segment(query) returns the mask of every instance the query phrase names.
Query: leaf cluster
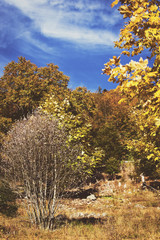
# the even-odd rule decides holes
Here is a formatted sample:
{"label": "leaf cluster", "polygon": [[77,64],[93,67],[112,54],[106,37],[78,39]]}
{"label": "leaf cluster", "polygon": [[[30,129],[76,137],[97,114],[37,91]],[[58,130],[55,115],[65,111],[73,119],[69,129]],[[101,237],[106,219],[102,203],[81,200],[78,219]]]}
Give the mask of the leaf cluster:
{"label": "leaf cluster", "polygon": [[83,150],[83,155],[81,159],[85,162],[88,167],[89,173],[93,167],[94,168],[96,164],[102,157],[103,153],[100,149],[93,145],[93,126],[94,116],[96,112],[96,107],[93,95],[85,88],[80,87],[72,91],[68,89],[61,94],[61,97],[54,95],[49,96],[44,103],[40,106],[41,111],[51,114],[59,119],[61,125],[65,127],[68,133],[68,143],[81,143]]}
{"label": "leaf cluster", "polygon": [[47,94],[51,92],[58,94],[60,88],[62,89],[66,89],[68,84],[69,78],[59,71],[57,66],[53,64],[49,64],[45,67],[38,67],[34,64],[27,60],[23,57],[19,57],[17,62],[13,61],[8,64],[4,69],[4,73],[0,80],[0,131],[2,134],[7,132],[11,122],[25,117],[29,114],[33,112],[40,104],[40,102],[44,100]]}
{"label": "leaf cluster", "polygon": [[[115,42],[115,47],[122,49],[121,56],[117,57],[115,56],[106,63],[103,72],[109,76],[109,81],[115,82],[119,84],[118,89],[122,92],[123,96],[122,102],[131,101],[135,101],[136,105],[133,107],[131,117],[135,123],[134,128],[137,133],[135,138],[127,142],[128,148],[129,149],[137,152],[137,156],[140,156],[143,151],[143,156],[151,162],[154,161],[156,169],[158,170],[159,166],[160,147],[159,143],[160,123],[159,125],[160,113],[160,93],[159,86],[160,88],[160,34],[160,8],[159,1],[153,0],[132,0],[134,1],[123,0],[119,1],[115,1],[112,5],[113,6],[120,3],[119,11],[127,21],[121,30],[119,40]],[[146,60],[140,57],[139,61],[132,60],[127,64],[123,65],[121,62],[122,55],[126,55],[129,57],[133,57],[146,51],[150,53]]]}

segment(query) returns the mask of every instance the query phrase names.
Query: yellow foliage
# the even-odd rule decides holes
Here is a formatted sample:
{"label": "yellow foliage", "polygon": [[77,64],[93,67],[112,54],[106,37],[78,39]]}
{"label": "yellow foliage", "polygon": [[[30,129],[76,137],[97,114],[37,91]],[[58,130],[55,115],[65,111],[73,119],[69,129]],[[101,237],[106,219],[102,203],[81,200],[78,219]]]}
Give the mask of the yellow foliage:
{"label": "yellow foliage", "polygon": [[[128,146],[137,151],[145,153],[148,159],[160,159],[160,145],[159,141],[160,135],[160,8],[159,1],[153,0],[150,1],[146,0],[134,0],[130,1],[118,0],[121,4],[119,10],[123,17],[128,19],[120,33],[119,40],[115,42],[115,46],[122,50],[121,55],[127,55],[128,57],[138,55],[147,49],[149,50],[150,56],[146,59],[141,58],[137,61],[131,60],[128,64],[122,65],[121,62],[121,57],[115,57],[105,64],[105,68],[103,72],[109,76],[109,81],[115,82],[119,84],[119,90],[124,94],[124,98],[120,101],[129,101],[135,98],[137,99],[137,104],[132,112],[131,117],[135,120],[136,124],[137,140],[128,142]],[[114,1],[112,6],[116,5],[118,1]],[[116,58],[118,61],[114,62]]]}
{"label": "yellow foliage", "polygon": [[119,0],[115,0],[111,5],[111,7],[113,7],[118,4]]}
{"label": "yellow foliage", "polygon": [[60,126],[64,126],[68,133],[68,144],[76,143],[80,144],[84,153],[80,158],[83,163],[85,163],[87,171],[91,171],[91,170],[102,157],[103,153],[100,149],[95,149],[92,145],[92,121],[93,121],[92,117],[94,114],[94,110],[96,112],[94,99],[90,92],[85,88],[80,87],[72,91],[68,89],[62,91],[60,95],[55,95],[49,96],[46,100],[41,106],[42,111],[50,114],[59,119]]}

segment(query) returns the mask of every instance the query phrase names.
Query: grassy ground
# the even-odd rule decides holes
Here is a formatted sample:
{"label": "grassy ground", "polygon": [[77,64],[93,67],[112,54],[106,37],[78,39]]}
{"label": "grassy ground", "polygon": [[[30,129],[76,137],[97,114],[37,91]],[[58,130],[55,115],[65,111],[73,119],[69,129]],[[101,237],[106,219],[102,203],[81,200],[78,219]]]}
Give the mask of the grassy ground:
{"label": "grassy ground", "polygon": [[119,191],[110,196],[99,197],[96,201],[88,202],[84,200],[76,199],[73,200],[69,199],[63,200],[62,204],[63,208],[60,213],[65,214],[68,218],[76,212],[101,214],[106,213],[106,216],[98,222],[94,222],[89,219],[88,222],[83,222],[83,219],[75,221],[70,220],[63,225],[52,231],[41,230],[31,225],[25,212],[20,202],[19,203],[19,208],[17,216],[14,218],[10,218],[0,215],[0,239],[33,240],[43,239],[66,240],[120,240],[122,239],[129,240],[133,239],[154,240],[160,239],[160,200],[158,195],[149,191],[138,191],[126,190],[125,192]]}

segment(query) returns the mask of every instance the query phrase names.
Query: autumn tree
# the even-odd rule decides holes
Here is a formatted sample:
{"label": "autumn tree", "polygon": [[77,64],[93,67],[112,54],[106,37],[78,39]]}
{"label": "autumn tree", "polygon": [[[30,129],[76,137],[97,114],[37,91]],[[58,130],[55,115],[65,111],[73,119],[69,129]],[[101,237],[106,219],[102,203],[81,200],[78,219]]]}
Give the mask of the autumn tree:
{"label": "autumn tree", "polygon": [[[103,72],[109,76],[109,81],[115,82],[119,84],[119,89],[124,95],[123,101],[130,101],[135,98],[137,99],[137,103],[132,112],[132,117],[135,121],[136,125],[137,137],[128,141],[128,147],[135,154],[140,167],[142,161],[155,166],[154,173],[159,174],[160,164],[160,145],[159,143],[160,131],[160,75],[160,6],[159,1],[155,0],[135,0],[131,1],[125,0],[117,0],[112,3],[112,7],[117,4],[120,3],[119,11],[127,21],[126,22],[123,29],[121,29],[119,40],[115,42],[115,46],[122,50],[120,57],[115,56],[106,63]],[[123,54],[133,58],[129,63],[124,65],[121,63]],[[145,53],[149,56],[144,60],[141,56],[138,62],[134,60],[135,55],[141,55],[141,53]]]}
{"label": "autumn tree", "polygon": [[93,144],[93,125],[95,112],[97,111],[94,99],[90,91],[89,91],[84,87],[79,87],[74,90],[66,89],[60,96],[54,94],[48,97],[44,103],[40,107],[42,111],[50,114],[58,118],[62,126],[64,125],[68,133],[68,143],[78,143],[82,145],[83,150],[83,154],[81,158],[86,165],[89,172],[94,168],[96,164],[101,158],[104,152],[99,148]]}
{"label": "autumn tree", "polygon": [[120,171],[120,165],[122,160],[126,160],[126,156],[128,152],[126,146],[125,139],[128,139],[130,135],[134,134],[132,131],[132,124],[131,120],[129,116],[132,105],[129,105],[123,102],[124,103],[118,104],[122,97],[118,90],[111,90],[109,91],[104,91],[101,93],[94,93],[94,96],[97,108],[97,113],[94,118],[94,125],[95,139],[94,137],[95,144],[103,149],[105,153],[99,166],[106,172],[112,175]]}
{"label": "autumn tree", "polygon": [[28,113],[32,113],[34,109],[36,109],[48,93],[53,92],[57,94],[59,93],[60,89],[66,89],[68,84],[69,78],[59,71],[57,66],[53,64],[49,64],[45,67],[38,67],[34,64],[27,60],[23,57],[19,57],[17,62],[13,61],[8,64],[4,69],[4,73],[0,80],[0,130],[2,134],[7,132],[11,122],[13,122],[16,120],[27,116]]}
{"label": "autumn tree", "polygon": [[[58,200],[68,191],[72,188],[78,186],[85,178],[87,174],[85,164],[81,160],[82,150],[80,144],[68,144],[67,142],[68,134],[64,127],[60,127],[58,120],[49,115],[36,113],[27,119],[16,122],[13,127],[8,133],[8,135],[3,145],[3,159],[2,166],[6,176],[9,181],[13,182],[16,187],[18,182],[23,186],[25,197],[26,208],[31,221],[33,223],[43,228],[51,229],[54,227],[55,217],[58,205]],[[17,190],[20,197],[24,197],[21,192]]]}

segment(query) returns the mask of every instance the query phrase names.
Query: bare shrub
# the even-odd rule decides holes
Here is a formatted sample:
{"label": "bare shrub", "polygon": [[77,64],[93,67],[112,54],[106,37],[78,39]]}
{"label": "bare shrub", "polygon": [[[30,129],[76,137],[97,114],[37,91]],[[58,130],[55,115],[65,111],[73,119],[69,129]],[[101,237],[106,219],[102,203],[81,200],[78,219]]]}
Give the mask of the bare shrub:
{"label": "bare shrub", "polygon": [[28,212],[31,221],[41,227],[51,229],[53,226],[54,218],[58,204],[58,199],[62,196],[65,191],[78,184],[80,177],[84,177],[83,164],[77,157],[81,155],[81,147],[77,145],[71,146],[67,143],[67,134],[64,128],[60,128],[58,120],[54,119],[47,115],[36,114],[31,116],[28,120],[18,121],[15,125],[9,132],[3,147],[3,166],[5,173],[10,179],[22,184],[24,189]]}

